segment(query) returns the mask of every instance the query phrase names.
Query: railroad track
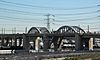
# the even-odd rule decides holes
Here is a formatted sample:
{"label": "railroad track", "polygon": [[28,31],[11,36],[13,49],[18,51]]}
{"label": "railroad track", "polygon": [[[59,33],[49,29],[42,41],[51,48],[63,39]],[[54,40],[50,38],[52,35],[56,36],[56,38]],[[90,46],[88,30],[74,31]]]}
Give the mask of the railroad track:
{"label": "railroad track", "polygon": [[0,59],[1,58],[0,60],[5,59],[8,60],[14,60],[14,59],[18,60],[22,60],[33,59],[37,60],[38,59],[42,59],[51,58],[55,58],[68,57],[74,56],[87,55],[93,55],[97,54],[100,55],[100,51],[73,51],[65,52],[61,52],[57,51],[59,52],[39,52],[29,53],[25,53],[11,54],[4,54],[0,55]]}

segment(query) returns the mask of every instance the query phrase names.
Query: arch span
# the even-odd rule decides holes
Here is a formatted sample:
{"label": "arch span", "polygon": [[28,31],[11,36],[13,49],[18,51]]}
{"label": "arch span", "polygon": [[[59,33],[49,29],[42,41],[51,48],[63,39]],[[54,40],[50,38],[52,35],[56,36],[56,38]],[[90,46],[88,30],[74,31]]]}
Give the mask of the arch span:
{"label": "arch span", "polygon": [[48,33],[50,32],[46,29],[48,28],[42,27],[32,27],[28,32],[28,34],[32,34],[39,33]]}
{"label": "arch span", "polygon": [[[77,26],[62,26],[54,33],[63,33],[61,34],[66,33],[75,33],[84,34],[85,32],[83,29]],[[73,41],[73,38],[61,37],[53,37],[52,42],[53,44],[54,42],[55,50],[59,49],[61,44],[62,40],[65,40],[63,39]]]}
{"label": "arch span", "polygon": [[[30,37],[30,41],[28,41],[32,43],[30,44],[34,47],[32,48],[35,49],[37,51],[42,48],[44,48],[44,42],[42,37]],[[50,32],[46,29],[48,28],[42,27],[32,27],[28,32],[28,34],[43,34],[48,33]]]}
{"label": "arch span", "polygon": [[57,33],[75,33],[75,30],[73,29],[69,26],[64,26],[60,27],[57,31]]}
{"label": "arch span", "polygon": [[71,26],[76,33],[81,33],[82,34],[86,32],[81,28],[77,26]]}

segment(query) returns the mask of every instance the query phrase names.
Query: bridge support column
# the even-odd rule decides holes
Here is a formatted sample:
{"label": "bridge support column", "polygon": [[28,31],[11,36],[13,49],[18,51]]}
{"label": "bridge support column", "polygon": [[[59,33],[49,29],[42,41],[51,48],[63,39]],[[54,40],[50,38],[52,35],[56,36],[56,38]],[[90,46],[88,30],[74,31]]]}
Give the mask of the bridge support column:
{"label": "bridge support column", "polygon": [[1,46],[5,45],[4,44],[4,39],[2,35],[1,39],[2,43],[1,41]]}
{"label": "bridge support column", "polygon": [[17,47],[17,39],[15,37],[15,47]]}
{"label": "bridge support column", "polygon": [[19,45],[21,48],[22,43],[22,39],[20,37],[19,41]]}
{"label": "bridge support column", "polygon": [[57,51],[58,50],[58,46],[57,41],[58,43],[58,37],[54,37],[53,40],[54,47],[54,51]]}
{"label": "bridge support column", "polygon": [[75,34],[75,49],[78,50],[82,50],[83,48],[83,42],[81,36],[79,34]]}
{"label": "bridge support column", "polygon": [[5,39],[6,43],[5,41],[5,46],[8,47],[9,41],[8,37],[7,39],[6,37]]}
{"label": "bridge support column", "polygon": [[57,51],[58,49],[58,45],[56,40],[54,43],[54,51]]}
{"label": "bridge support column", "polygon": [[23,49],[24,47],[25,51],[29,51],[29,45],[30,47],[29,41],[23,33]]}
{"label": "bridge support column", "polygon": [[84,49],[87,50],[89,49],[89,38],[85,38],[84,41]]}
{"label": "bridge support column", "polygon": [[7,38],[2,37],[1,40],[2,38],[1,42],[1,46],[4,47],[8,47],[9,41],[9,39]]}
{"label": "bridge support column", "polygon": [[39,51],[40,46],[39,42],[41,41],[39,41],[40,37],[37,37],[36,41],[35,39],[35,50],[38,51]]}
{"label": "bridge support column", "polygon": [[15,45],[15,36],[11,39],[11,44],[13,48]]}
{"label": "bridge support column", "polygon": [[15,35],[13,38],[13,46],[16,47],[17,47],[17,40]]}
{"label": "bridge support column", "polygon": [[44,33],[43,40],[43,49],[44,51],[48,51],[49,46],[49,42],[48,38]]}
{"label": "bridge support column", "polygon": [[89,50],[93,50],[93,38],[90,38],[89,41]]}

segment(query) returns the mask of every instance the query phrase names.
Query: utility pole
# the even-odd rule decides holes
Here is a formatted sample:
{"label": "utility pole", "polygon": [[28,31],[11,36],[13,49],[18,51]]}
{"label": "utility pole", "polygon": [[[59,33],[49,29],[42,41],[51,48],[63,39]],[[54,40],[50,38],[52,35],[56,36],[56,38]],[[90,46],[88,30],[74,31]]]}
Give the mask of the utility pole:
{"label": "utility pole", "polygon": [[88,24],[88,33],[90,28]]}
{"label": "utility pole", "polygon": [[15,27],[13,28],[12,29],[12,34],[16,34],[16,27]]}
{"label": "utility pole", "polygon": [[1,30],[1,34],[3,34],[3,27]]}
{"label": "utility pole", "polygon": [[47,21],[46,25],[47,23],[47,28],[50,32],[50,20],[52,19],[53,20],[55,19],[50,18],[50,16],[56,17],[55,16],[51,14],[46,14],[48,15],[44,15],[48,18],[46,19]]}
{"label": "utility pole", "polygon": [[25,33],[27,33],[27,26],[25,29]]}
{"label": "utility pole", "polygon": [[4,35],[5,33],[5,27],[4,29]]}

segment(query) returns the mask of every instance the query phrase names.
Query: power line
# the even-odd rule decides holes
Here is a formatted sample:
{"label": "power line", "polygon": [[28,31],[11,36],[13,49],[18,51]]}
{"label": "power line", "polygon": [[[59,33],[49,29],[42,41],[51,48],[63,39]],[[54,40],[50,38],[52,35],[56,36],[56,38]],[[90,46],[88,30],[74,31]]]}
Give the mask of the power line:
{"label": "power line", "polygon": [[33,11],[33,8],[29,7],[19,6],[21,5],[16,5],[5,3],[4,3],[0,1],[0,5],[10,6],[19,7],[17,8],[21,7],[19,8],[26,8],[24,9],[28,8],[31,8]]}
{"label": "power line", "polygon": [[85,7],[73,8],[59,8],[51,7],[39,6],[31,5],[19,3],[11,2],[3,0],[0,0],[0,2],[8,3],[11,4],[18,5],[26,7],[32,7],[45,9],[46,9],[59,10],[72,10],[83,9],[94,8],[100,6],[100,5],[97,5]]}
{"label": "power line", "polygon": [[33,19],[26,18],[22,18],[14,17],[4,16],[0,16],[1,17],[14,19],[23,20],[28,21],[32,21],[37,20],[35,21],[39,20],[41,19],[35,19],[31,18]]}
{"label": "power line", "polygon": [[[71,10],[84,9],[95,8],[100,6],[100,5],[97,5],[85,7],[73,8],[61,8],[51,7],[39,6],[29,5],[20,3],[22,4],[18,3],[16,3],[3,0],[0,0],[0,2],[7,4],[10,4],[15,6],[19,6],[27,8],[31,8],[29,7],[37,9],[35,8],[41,8],[45,10],[45,9],[52,10]],[[13,14],[13,12],[25,15],[46,15],[46,13],[35,13],[24,11],[17,10],[4,8],[2,9],[1,7],[0,10],[7,11],[8,12],[12,12]],[[1,17],[1,19],[5,20],[9,20],[13,21],[24,22],[35,23],[37,22],[29,21],[21,21],[24,20],[28,20],[24,18],[7,17],[8,16],[4,17]],[[91,12],[83,12],[79,13],[67,14],[54,14],[58,16],[63,16],[76,15],[82,15],[95,13],[99,12],[97,11],[93,11]],[[91,18],[85,18],[79,19],[67,20],[63,20],[65,21],[59,20],[60,21],[56,20],[54,21],[56,22],[68,22],[77,21],[75,22],[80,21],[91,19],[94,19],[98,17],[93,17]],[[27,19],[30,20],[32,19]],[[47,15],[49,15],[48,13]],[[37,23],[39,23],[38,21]],[[49,17],[49,19],[50,19],[50,18]],[[96,20],[96,22],[97,22],[97,21]],[[49,23],[50,25],[50,22]]]}
{"label": "power line", "polygon": [[[75,25],[78,24],[79,25],[85,24],[85,25],[90,25],[90,24],[93,25],[93,24],[96,24],[99,23],[100,24],[99,22],[100,22],[99,20],[98,22],[89,22],[89,23],[86,20],[85,23],[84,22],[80,22],[80,24],[79,23],[74,23]],[[56,25],[65,25],[64,23],[56,23]],[[94,25],[97,26],[97,25]],[[78,21],[77,21],[78,22]],[[66,23],[67,23],[67,22]],[[71,23],[70,24],[71,24]],[[68,24],[67,24],[68,25]],[[100,26],[100,25],[99,26]]]}
{"label": "power line", "polygon": [[54,14],[56,15],[59,16],[57,15],[62,16],[73,15],[80,15],[91,14],[99,12],[99,9],[98,11],[94,11],[90,12],[79,13],[67,14]]}
{"label": "power line", "polygon": [[[56,25],[63,25],[64,23],[61,22],[66,22],[67,23],[67,22],[79,22],[79,21],[90,20],[91,19],[99,18],[99,17],[83,18],[83,19],[79,19],[78,21],[77,19],[74,20],[74,19],[73,20],[68,20],[68,21],[66,20],[65,21],[60,20],[60,21],[55,20],[56,22],[60,22],[59,24],[56,23]],[[100,21],[96,21],[96,22],[90,22],[89,23],[85,21],[85,22],[80,22],[81,24],[88,24],[89,25],[89,24],[92,24],[92,25],[96,23],[99,23]],[[54,23],[55,24],[55,22]],[[85,23],[86,22],[86,23]],[[77,24],[78,24],[78,23]]]}
{"label": "power line", "polygon": [[[25,20],[23,22],[22,20],[18,18],[8,17],[0,17],[0,19],[2,19],[8,21],[14,21],[26,23],[40,23],[42,22],[37,22]],[[36,21],[36,20],[35,19],[35,21]]]}
{"label": "power line", "polygon": [[[46,15],[46,13],[35,13],[23,11],[11,9],[3,8],[0,7],[1,10],[9,11],[13,12],[17,13],[16,12],[20,14],[24,14],[29,15],[29,14],[34,15]],[[62,15],[62,16],[75,15],[82,15],[95,13],[99,12],[99,9],[98,11],[94,11],[90,12],[78,13],[68,14],[55,14],[53,15],[57,15],[61,16]]]}
{"label": "power line", "polygon": [[0,7],[0,9],[8,11],[12,11],[22,13],[26,14],[30,14],[35,15],[33,14],[38,15],[42,15],[46,13],[35,13],[23,11],[11,9],[3,8]]}
{"label": "power line", "polygon": [[83,20],[92,19],[98,18],[97,15],[96,17],[84,18],[79,19],[67,20],[55,20],[55,22],[68,22],[79,21]]}
{"label": "power line", "polygon": [[20,27],[23,28],[21,27],[33,26],[33,24],[29,24],[23,23],[25,24],[13,23],[5,23],[7,24],[2,23],[1,22],[0,27],[7,26],[11,26],[9,27],[14,26]]}
{"label": "power line", "polygon": [[[17,15],[18,16],[22,16],[26,17],[27,15],[27,17],[35,15],[33,16],[37,17],[41,17],[43,15],[37,15],[33,14],[33,15],[25,13],[15,12],[17,11],[12,11],[8,10],[10,11],[7,10],[3,10],[4,11],[0,11],[0,14],[9,14],[7,13],[14,15],[12,16]],[[0,9],[1,10],[3,9]]]}
{"label": "power line", "polygon": [[[75,20],[69,20],[72,21],[83,20],[81,19],[75,19],[77,20],[73,19]],[[55,21],[58,22],[66,22],[64,21]],[[22,18],[13,18],[15,19],[20,19]],[[12,18],[14,17],[6,17],[8,18]],[[87,18],[85,19],[89,19],[91,18]],[[24,20],[26,20],[26,19],[22,19]],[[29,20],[30,20],[32,19],[27,19]],[[96,10],[96,12],[97,12],[97,11]],[[68,23],[68,20],[67,21]]]}
{"label": "power line", "polygon": [[94,21],[96,22],[91,22],[87,24],[92,24],[97,23],[95,24],[100,23],[100,21]]}

